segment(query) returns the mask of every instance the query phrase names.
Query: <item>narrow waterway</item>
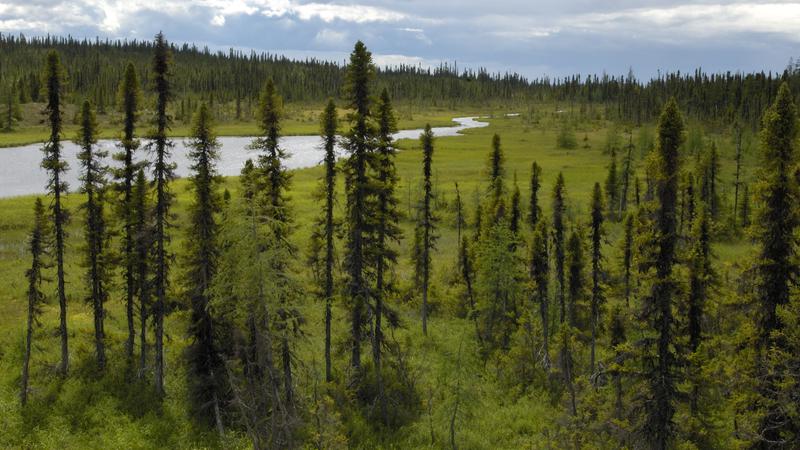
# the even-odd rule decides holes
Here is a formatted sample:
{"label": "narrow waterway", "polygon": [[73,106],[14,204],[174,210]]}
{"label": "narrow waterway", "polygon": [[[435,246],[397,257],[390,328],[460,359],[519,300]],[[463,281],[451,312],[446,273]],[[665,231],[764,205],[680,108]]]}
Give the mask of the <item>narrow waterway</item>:
{"label": "narrow waterway", "polygon": [[[40,166],[42,158],[41,143],[0,149],[0,197],[6,197],[44,193],[48,175]],[[281,138],[280,144],[290,155],[285,164],[291,169],[311,167],[321,163],[322,157],[321,139],[316,136],[288,136]],[[253,157],[255,152],[247,148],[253,137],[219,137],[220,147],[220,159],[217,165],[220,174],[225,176],[238,175],[246,160]],[[70,168],[64,176],[71,192],[79,188],[79,163],[77,157],[79,149],[74,143],[65,141],[63,149],[64,157]],[[437,127],[432,129],[436,136],[455,136],[465,129],[487,126],[487,122],[478,121],[475,117],[453,118],[457,125],[449,127]],[[175,174],[181,178],[189,173],[188,149],[186,138],[175,138],[172,159],[177,165]],[[118,166],[119,162],[112,160],[111,155],[119,151],[114,140],[101,140],[98,145],[109,152],[108,162],[112,166]],[[401,131],[395,134],[396,139],[417,139],[423,130],[414,129]],[[147,158],[146,151],[142,149],[138,153],[138,158]]]}

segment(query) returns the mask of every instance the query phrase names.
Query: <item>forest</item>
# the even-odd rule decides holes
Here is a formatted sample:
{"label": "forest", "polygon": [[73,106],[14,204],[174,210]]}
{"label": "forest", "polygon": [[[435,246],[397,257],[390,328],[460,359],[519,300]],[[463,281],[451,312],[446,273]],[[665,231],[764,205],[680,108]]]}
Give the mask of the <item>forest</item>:
{"label": "forest", "polygon": [[[49,175],[44,194],[0,199],[0,448],[505,448],[800,449],[800,299],[797,288],[800,174],[797,145],[800,72],[791,62],[783,73],[669,73],[644,81],[631,74],[539,79],[442,65],[434,70],[405,66],[378,68],[368,47],[358,40],[346,62],[297,61],[274,55],[174,46],[160,33],[150,42],[0,35],[0,142],[8,146],[41,141],[41,168]],[[315,167],[289,170],[282,138],[293,133],[318,135],[321,159]],[[219,175],[220,135],[247,135],[252,156],[233,178]],[[479,116],[488,126],[441,138],[432,129],[458,115]],[[175,142],[188,142],[191,176],[175,177]],[[68,140],[79,146],[79,168],[67,166],[63,148]],[[422,127],[418,139],[394,139],[398,129]],[[80,186],[65,183],[66,170],[80,171]],[[98,143],[101,138],[115,141],[113,155]]]}

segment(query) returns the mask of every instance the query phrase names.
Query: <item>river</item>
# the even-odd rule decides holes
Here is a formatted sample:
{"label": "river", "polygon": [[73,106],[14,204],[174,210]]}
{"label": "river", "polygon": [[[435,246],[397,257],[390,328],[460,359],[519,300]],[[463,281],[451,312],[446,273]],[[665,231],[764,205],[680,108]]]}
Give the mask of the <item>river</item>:
{"label": "river", "polygon": [[[41,143],[0,149],[0,197],[8,197],[44,193],[48,175],[40,166],[42,158]],[[320,136],[286,136],[281,138],[280,145],[290,154],[285,162],[289,169],[312,167],[321,163],[323,156]],[[253,137],[218,137],[220,159],[217,164],[218,172],[224,176],[238,175],[246,160],[254,157],[256,152],[247,148]],[[63,141],[63,157],[70,166],[64,177],[71,192],[79,188],[79,163],[77,157],[80,148],[72,142]],[[432,128],[436,137],[457,136],[462,130],[487,126],[487,122],[478,121],[475,117],[453,118],[456,126]],[[175,174],[180,177],[186,177],[189,173],[187,138],[175,138],[172,153],[172,161],[177,164]],[[109,153],[108,162],[113,168],[121,164],[111,158],[112,154],[119,151],[116,140],[100,140],[98,146]],[[417,139],[423,130],[417,129],[399,131],[394,135],[395,139]],[[143,147],[137,152],[138,158],[145,158],[149,156]]]}

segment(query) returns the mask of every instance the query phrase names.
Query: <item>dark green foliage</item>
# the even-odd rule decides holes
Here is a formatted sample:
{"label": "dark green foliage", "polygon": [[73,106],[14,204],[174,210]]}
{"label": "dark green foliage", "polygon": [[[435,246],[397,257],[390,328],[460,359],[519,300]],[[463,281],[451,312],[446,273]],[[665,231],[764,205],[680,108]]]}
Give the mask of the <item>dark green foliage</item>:
{"label": "dark green foliage", "polygon": [[336,107],[334,101],[330,99],[320,119],[321,134],[325,153],[323,162],[325,170],[324,175],[320,180],[319,190],[316,195],[324,205],[323,212],[314,224],[311,241],[311,265],[314,270],[315,278],[320,286],[320,294],[325,303],[325,342],[324,346],[325,360],[325,377],[327,382],[333,381],[331,362],[331,338],[332,304],[334,293],[334,266],[335,262],[334,245],[336,224],[334,218],[336,171],[336,131],[338,123]]}
{"label": "dark green foliage", "polygon": [[151,312],[152,282],[151,278],[152,270],[152,247],[154,236],[153,212],[148,199],[150,192],[143,169],[139,168],[136,173],[135,181],[131,193],[131,218],[133,258],[132,264],[135,275],[133,280],[138,300],[140,352],[139,377],[143,377],[149,366],[147,362],[147,325]]}
{"label": "dark green foliage", "polygon": [[433,152],[433,135],[430,125],[426,126],[420,137],[423,152],[423,193],[422,206],[418,225],[421,229],[421,257],[419,262],[418,269],[422,274],[422,324],[423,334],[427,335],[428,296],[431,267],[431,252],[435,250],[435,243],[437,239],[436,226],[438,219],[434,214],[433,209],[434,194],[431,180]]}
{"label": "dark green foliage", "polygon": [[48,225],[44,207],[38,196],[34,205],[34,224],[29,237],[28,243],[31,260],[31,266],[25,273],[27,284],[27,321],[25,345],[23,360],[20,391],[20,401],[23,408],[27,403],[29,387],[29,369],[35,328],[41,326],[40,319],[46,297],[41,288],[44,278],[41,270],[49,266],[45,260],[48,253],[49,244],[48,235]]}
{"label": "dark green foliage", "polygon": [[[709,300],[710,288],[713,282],[714,273],[711,262],[711,229],[709,221],[709,215],[704,204],[697,213],[693,226],[691,245],[688,260],[689,271],[688,316],[688,330],[689,352],[697,353],[703,340],[705,317]],[[699,387],[696,381],[692,388],[690,403],[692,414],[696,413],[698,408]],[[700,367],[692,367],[691,373],[695,378],[700,370]]]}
{"label": "dark green foliage", "polygon": [[168,248],[170,240],[169,229],[171,225],[170,207],[173,201],[173,195],[170,191],[170,183],[174,176],[174,163],[170,162],[172,143],[166,136],[171,124],[171,118],[168,114],[167,107],[172,95],[172,87],[170,79],[171,51],[162,33],[158,33],[155,38],[152,70],[154,74],[153,85],[156,95],[154,122],[154,129],[150,137],[151,141],[148,145],[154,157],[153,173],[155,189],[155,206],[154,243],[155,247],[153,256],[154,272],[153,288],[156,302],[152,305],[152,312],[155,328],[155,388],[157,394],[164,396],[164,348],[163,344],[164,326],[163,326],[167,303],[167,291],[169,287],[169,268],[172,257]]}
{"label": "dark green foliage", "polygon": [[220,415],[220,404],[225,397],[224,384],[224,370],[214,337],[214,322],[209,310],[209,291],[216,273],[219,255],[218,239],[219,229],[217,218],[221,211],[221,203],[218,190],[219,179],[215,167],[218,156],[219,144],[213,130],[213,119],[208,107],[202,103],[193,120],[189,157],[192,161],[190,182],[194,198],[189,210],[189,227],[186,241],[185,288],[191,307],[191,321],[189,327],[192,342],[187,351],[190,367],[189,384],[194,413],[206,424],[216,423],[222,433],[222,421]]}
{"label": "dark green foliage", "polygon": [[530,200],[528,216],[528,221],[532,230],[534,229],[541,216],[541,207],[539,206],[538,193],[541,186],[541,167],[534,161],[531,168],[530,193]]}
{"label": "dark green foliage", "polygon": [[539,221],[533,234],[530,247],[529,271],[529,275],[532,285],[531,291],[534,298],[533,304],[538,305],[540,316],[543,336],[542,363],[543,367],[547,370],[550,366],[549,352],[550,330],[550,315],[548,290],[550,270],[549,269],[549,262],[547,228],[545,221]]}
{"label": "dark green foliage", "polygon": [[347,295],[351,312],[351,366],[359,372],[361,366],[361,347],[365,322],[364,311],[368,288],[365,274],[366,268],[365,254],[368,250],[365,245],[367,222],[367,201],[371,189],[369,176],[367,171],[374,145],[374,129],[370,123],[371,107],[370,88],[376,69],[372,62],[371,54],[363,43],[359,41],[351,54],[347,74],[347,89],[350,129],[344,138],[344,145],[350,155],[345,165],[345,172],[347,199],[347,238],[345,248],[345,265],[347,276]]}
{"label": "dark green foliage", "polygon": [[[386,296],[395,290],[392,283],[394,267],[397,261],[397,253],[392,246],[402,239],[402,233],[398,225],[400,217],[399,204],[396,194],[396,188],[398,180],[394,161],[396,153],[392,136],[397,129],[396,120],[388,91],[383,89],[376,108],[377,128],[377,145],[373,161],[376,174],[376,198],[375,212],[372,218],[374,230],[375,250],[370,263],[375,269],[376,284],[372,294],[375,306],[373,345],[374,368],[382,423],[389,424],[386,396],[384,396],[382,350],[384,343],[382,321],[385,311]],[[425,160],[428,168],[426,182],[426,195],[430,195],[430,155]],[[425,272],[423,299],[427,301],[427,277],[429,273]],[[423,330],[426,323],[426,306],[423,302]],[[429,262],[424,268],[429,271]],[[428,198],[425,205],[430,206]]]}
{"label": "dark green foliage", "polygon": [[625,149],[626,153],[623,159],[619,193],[619,214],[622,215],[628,210],[629,198],[634,168],[633,165],[633,151],[635,147],[632,138],[632,133],[629,132],[629,142]]}
{"label": "dark green foliage", "polygon": [[601,188],[599,183],[595,183],[592,196],[590,213],[591,217],[590,228],[591,252],[591,276],[592,278],[590,316],[591,328],[591,337],[590,370],[594,374],[595,364],[595,350],[600,324],[601,326],[601,312],[605,299],[603,283],[604,274],[602,266],[602,247],[604,235],[603,222],[604,218],[603,197]]}
{"label": "dark green foliage", "polygon": [[553,255],[555,262],[555,272],[557,291],[557,297],[559,304],[560,311],[559,318],[560,323],[565,323],[566,317],[565,288],[566,290],[565,277],[565,220],[564,215],[566,211],[565,196],[566,194],[563,174],[559,172],[553,191],[552,214],[552,227]]}
{"label": "dark green foliage", "polygon": [[792,290],[797,271],[796,259],[797,247],[795,232],[798,225],[797,206],[798,197],[797,184],[792,172],[796,166],[795,141],[798,133],[797,122],[797,112],[788,85],[783,83],[774,104],[764,115],[761,137],[763,151],[761,181],[759,196],[761,207],[758,214],[756,234],[760,243],[759,256],[756,266],[758,278],[756,286],[756,298],[758,303],[756,347],[757,351],[756,374],[759,392],[757,410],[761,415],[757,436],[757,447],[766,448],[776,442],[786,443],[790,447],[797,443],[799,424],[786,412],[791,404],[791,395],[781,388],[790,380],[791,366],[797,358],[786,358],[791,352],[781,331],[787,326],[780,310],[790,304]]}
{"label": "dark green foliage", "polygon": [[655,334],[652,341],[648,340],[648,353],[644,360],[647,380],[647,391],[644,395],[644,409],[646,415],[640,431],[651,447],[658,449],[667,449],[675,432],[673,418],[677,393],[676,386],[676,356],[674,347],[675,325],[672,310],[675,299],[675,281],[672,274],[675,261],[675,250],[677,242],[677,221],[676,212],[678,190],[679,150],[683,140],[683,121],[676,102],[673,98],[666,104],[659,120],[657,144],[656,148],[658,177],[655,183],[655,193],[657,204],[654,217],[655,249],[653,268],[655,272],[651,290],[644,300],[643,316]]}
{"label": "dark green foliage", "polygon": [[118,185],[117,189],[121,192],[122,197],[117,210],[123,229],[122,259],[124,266],[124,272],[126,292],[126,314],[128,329],[128,339],[126,343],[126,351],[128,358],[133,359],[135,337],[134,312],[134,299],[137,291],[136,280],[136,258],[134,246],[134,223],[136,219],[132,202],[132,192],[138,165],[134,161],[134,155],[140,144],[136,137],[136,126],[139,110],[141,93],[135,69],[132,63],[128,63],[123,78],[118,89],[118,103],[123,114],[123,131],[120,145],[123,151],[114,156],[122,162],[122,168],[117,170],[115,175]]}
{"label": "dark green foliage", "polygon": [[68,336],[67,325],[67,305],[65,287],[64,257],[66,236],[65,228],[69,220],[69,212],[62,205],[62,196],[68,189],[67,183],[63,181],[62,176],[68,168],[67,164],[62,158],[62,143],[64,79],[64,72],[58,53],[53,51],[47,54],[44,76],[46,90],[45,121],[49,129],[49,136],[43,147],[44,157],[41,165],[49,174],[47,189],[52,198],[50,207],[51,211],[55,236],[55,246],[57,294],[59,305],[59,332],[61,339],[61,359],[59,370],[62,375],[67,375],[69,368]]}
{"label": "dark green foliage", "polygon": [[634,247],[634,217],[633,213],[628,213],[623,222],[623,235],[621,241],[621,252],[622,254],[621,261],[624,295],[626,307],[630,307],[630,300],[632,288],[632,276]]}
{"label": "dark green foliage", "polygon": [[706,158],[702,165],[701,190],[701,199],[708,205],[711,218],[716,221],[719,217],[720,200],[718,190],[720,163],[716,143],[712,141]]}
{"label": "dark green foliage", "polygon": [[567,296],[567,311],[566,324],[577,329],[585,329],[587,322],[587,314],[585,301],[586,285],[585,271],[586,267],[583,239],[583,231],[578,227],[573,227],[566,241],[566,253],[565,258],[566,274]]}
{"label": "dark green foliage", "polygon": [[504,166],[505,159],[500,142],[500,135],[494,134],[492,140],[492,149],[490,153],[488,164],[489,186],[489,210],[485,212],[492,218],[492,223],[496,223],[504,214],[503,201],[503,196],[507,193],[505,192],[504,177],[505,173]]}
{"label": "dark green foliage", "polygon": [[514,189],[512,193],[511,200],[509,220],[509,226],[512,233],[516,236],[520,229],[520,221],[522,220],[521,203],[521,195],[519,187],[516,181],[516,175],[515,173],[514,182]]}
{"label": "dark green foliage", "polygon": [[78,158],[82,166],[81,175],[82,185],[80,191],[86,195],[86,201],[82,206],[86,215],[84,233],[86,240],[86,253],[84,263],[89,295],[86,300],[92,307],[94,319],[95,349],[98,368],[102,371],[106,364],[104,320],[105,312],[104,304],[108,298],[110,275],[109,235],[105,217],[106,175],[107,169],[102,160],[108,153],[96,148],[97,123],[95,113],[89,102],[85,101],[81,111],[80,128],[75,141],[81,148]]}

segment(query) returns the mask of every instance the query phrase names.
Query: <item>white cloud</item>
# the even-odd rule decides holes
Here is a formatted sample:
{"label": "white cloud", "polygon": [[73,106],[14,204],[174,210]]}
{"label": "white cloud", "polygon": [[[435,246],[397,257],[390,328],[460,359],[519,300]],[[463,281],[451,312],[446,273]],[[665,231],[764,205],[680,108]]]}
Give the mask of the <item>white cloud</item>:
{"label": "white cloud", "polygon": [[211,24],[214,26],[221,27],[225,25],[226,21],[226,20],[225,16],[221,14],[216,14],[211,20]]}
{"label": "white cloud", "polygon": [[315,42],[320,45],[330,47],[338,47],[344,44],[348,43],[348,33],[344,31],[339,31],[326,28],[319,31],[316,35],[314,39]]}

